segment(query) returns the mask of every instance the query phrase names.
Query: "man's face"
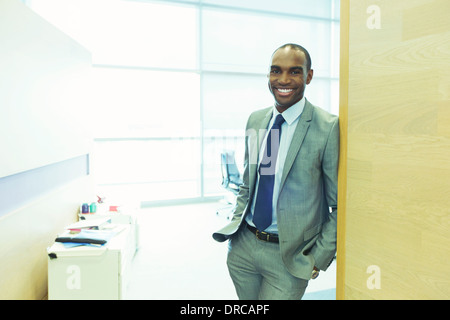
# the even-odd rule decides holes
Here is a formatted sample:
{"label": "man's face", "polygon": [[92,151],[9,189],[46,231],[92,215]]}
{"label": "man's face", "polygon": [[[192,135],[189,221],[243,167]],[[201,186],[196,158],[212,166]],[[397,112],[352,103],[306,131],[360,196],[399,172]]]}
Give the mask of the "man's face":
{"label": "man's face", "polygon": [[278,111],[282,112],[302,99],[303,97],[306,85],[309,84],[313,76],[313,70],[307,71],[305,54],[301,51],[290,47],[286,47],[275,52],[272,58],[272,62],[269,75],[269,88],[275,99]]}

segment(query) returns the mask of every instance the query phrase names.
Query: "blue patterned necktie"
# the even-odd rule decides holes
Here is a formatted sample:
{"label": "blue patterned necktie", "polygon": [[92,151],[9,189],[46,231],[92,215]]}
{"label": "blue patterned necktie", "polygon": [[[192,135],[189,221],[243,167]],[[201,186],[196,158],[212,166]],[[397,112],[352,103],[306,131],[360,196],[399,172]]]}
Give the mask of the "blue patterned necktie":
{"label": "blue patterned necktie", "polygon": [[266,145],[266,149],[259,167],[259,180],[258,189],[253,216],[253,222],[258,230],[263,231],[272,224],[272,205],[275,171],[281,133],[281,126],[285,120],[280,113],[275,120],[273,125],[268,135]]}

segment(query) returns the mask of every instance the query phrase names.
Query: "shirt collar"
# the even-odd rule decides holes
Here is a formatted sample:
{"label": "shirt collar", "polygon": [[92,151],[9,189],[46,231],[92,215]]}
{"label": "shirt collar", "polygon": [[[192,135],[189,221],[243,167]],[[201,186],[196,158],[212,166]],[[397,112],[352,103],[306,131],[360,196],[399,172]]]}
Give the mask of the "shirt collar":
{"label": "shirt collar", "polygon": [[[305,104],[305,97],[303,97],[300,101],[290,107],[282,113],[283,117],[288,125],[290,125],[300,116],[303,111]],[[273,111],[273,115],[272,120],[274,120],[279,113],[274,104]]]}

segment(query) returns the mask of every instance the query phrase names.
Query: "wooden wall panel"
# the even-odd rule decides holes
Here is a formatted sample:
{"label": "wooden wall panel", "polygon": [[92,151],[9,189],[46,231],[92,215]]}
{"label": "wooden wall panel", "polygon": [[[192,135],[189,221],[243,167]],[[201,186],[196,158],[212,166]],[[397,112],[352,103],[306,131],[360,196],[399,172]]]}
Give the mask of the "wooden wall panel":
{"label": "wooden wall panel", "polygon": [[340,167],[345,167],[345,176],[340,175],[340,218],[339,222],[340,234],[338,248],[338,299],[450,299],[450,291],[450,224],[450,21],[447,17],[450,12],[450,2],[443,0],[341,0],[342,13],[341,20],[344,41],[348,31],[348,42],[342,41],[341,58],[349,66],[341,71],[341,93],[346,95],[341,101],[341,121],[344,125],[345,153]]}
{"label": "wooden wall panel", "polygon": [[57,234],[62,232],[65,226],[78,220],[77,215],[80,204],[88,199],[92,199],[94,193],[92,179],[90,175],[76,180],[23,207],[16,210],[0,218],[0,256],[1,260],[0,269],[0,300],[8,299],[19,300],[34,300],[44,299],[47,295],[47,255],[46,248],[53,244]]}

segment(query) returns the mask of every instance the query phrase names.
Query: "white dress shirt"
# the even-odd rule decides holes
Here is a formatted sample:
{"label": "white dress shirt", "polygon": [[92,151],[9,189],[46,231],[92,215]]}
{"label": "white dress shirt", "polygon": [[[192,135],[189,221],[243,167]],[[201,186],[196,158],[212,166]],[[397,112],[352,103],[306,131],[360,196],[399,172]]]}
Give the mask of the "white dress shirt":
{"label": "white dress shirt", "polygon": [[[281,135],[275,171],[275,176],[272,206],[272,224],[264,231],[277,234],[278,233],[276,213],[277,203],[279,193],[279,189],[283,170],[286,157],[299,119],[305,105],[305,96],[299,102],[293,105],[283,112],[282,114],[285,121],[282,125],[281,130]],[[275,106],[273,108],[273,114],[268,126],[266,135],[260,148],[259,163],[261,162],[264,152],[269,131],[272,126],[275,119],[279,113]],[[259,178],[259,173],[258,173],[255,190],[254,197],[252,201],[250,213],[246,216],[246,222],[250,225],[254,227],[254,225],[252,221],[256,198],[258,190]]]}

